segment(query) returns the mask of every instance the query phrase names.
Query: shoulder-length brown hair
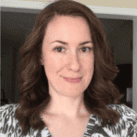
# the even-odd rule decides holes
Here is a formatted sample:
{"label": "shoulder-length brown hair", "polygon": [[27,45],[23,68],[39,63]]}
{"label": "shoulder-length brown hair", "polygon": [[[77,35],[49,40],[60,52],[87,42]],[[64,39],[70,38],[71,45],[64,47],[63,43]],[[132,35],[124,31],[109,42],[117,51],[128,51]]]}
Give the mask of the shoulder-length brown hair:
{"label": "shoulder-length brown hair", "polygon": [[90,28],[91,36],[94,46],[94,53],[95,59],[94,70],[94,74],[91,82],[88,87],[84,92],[84,100],[85,106],[89,112],[91,112],[103,120],[102,127],[109,121],[112,125],[118,122],[120,117],[118,113],[106,107],[109,104],[119,104],[119,100],[121,96],[118,90],[113,83],[113,79],[117,76],[118,70],[114,63],[114,57],[107,43],[106,35],[100,21],[96,16],[89,8],[84,5],[74,1],[65,0],[61,0],[52,3],[46,7],[38,14],[36,22],[30,34],[25,41],[24,45],[21,46],[20,51],[20,56],[21,58],[19,68],[19,87],[21,98],[22,99],[18,102],[20,106],[16,111],[16,116],[19,121],[19,124],[22,128],[24,135],[31,127],[34,129],[38,129],[40,130],[45,127],[45,125],[40,116],[40,114],[47,106],[51,98],[48,92],[48,81],[43,67],[40,61],[42,53],[42,43],[48,23],[57,15],[74,16],[72,17],[80,16],[85,18]]}

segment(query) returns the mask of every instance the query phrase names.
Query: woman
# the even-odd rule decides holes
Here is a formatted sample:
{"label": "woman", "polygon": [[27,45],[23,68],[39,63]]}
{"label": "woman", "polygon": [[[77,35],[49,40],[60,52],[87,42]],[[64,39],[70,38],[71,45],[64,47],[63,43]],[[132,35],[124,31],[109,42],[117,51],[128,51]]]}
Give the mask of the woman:
{"label": "woman", "polygon": [[113,83],[113,79],[117,76],[118,70],[114,63],[113,55],[108,46],[106,37],[100,21],[90,9],[79,3],[67,0],[61,0],[52,3],[40,12],[35,25],[24,44],[20,49],[21,60],[19,78],[19,87],[21,95],[21,100],[16,104],[10,104],[0,107],[1,120],[0,131],[1,135],[18,136],[16,137],[24,136],[28,137],[32,136],[43,137],[88,137],[124,137],[128,136],[133,137],[137,137],[137,113],[132,109],[119,102],[121,96],[118,90]]}

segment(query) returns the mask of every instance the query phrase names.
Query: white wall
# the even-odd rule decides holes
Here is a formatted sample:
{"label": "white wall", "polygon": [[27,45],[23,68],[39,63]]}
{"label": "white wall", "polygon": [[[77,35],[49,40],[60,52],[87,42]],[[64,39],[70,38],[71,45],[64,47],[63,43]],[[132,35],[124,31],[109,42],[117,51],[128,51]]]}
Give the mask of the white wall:
{"label": "white wall", "polygon": [[[83,4],[88,5],[99,6],[108,7],[112,7],[127,8],[137,8],[137,3],[136,5],[137,1],[135,0],[75,0],[73,1],[77,1]],[[30,7],[29,8],[34,6],[36,4],[32,5],[32,4],[25,5],[25,2],[32,3],[30,2],[37,3],[37,7],[39,7],[45,4],[48,4],[56,0],[2,0],[2,3],[6,3],[10,5],[12,5],[14,2],[14,5],[17,5],[17,1],[22,2],[22,6],[21,4],[20,6]],[[43,4],[39,4],[41,3],[43,2],[44,3]]]}

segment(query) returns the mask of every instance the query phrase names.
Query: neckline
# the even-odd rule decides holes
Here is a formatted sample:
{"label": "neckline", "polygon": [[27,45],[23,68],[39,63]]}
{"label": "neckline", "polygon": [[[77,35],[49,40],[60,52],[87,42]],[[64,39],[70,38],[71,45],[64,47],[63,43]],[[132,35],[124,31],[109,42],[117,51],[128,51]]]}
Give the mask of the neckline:
{"label": "neckline", "polygon": [[[96,119],[97,119],[95,114],[90,114],[86,128],[85,132],[84,132],[83,136],[88,134],[91,135],[87,132],[89,131],[87,130],[89,127],[90,126],[94,127]],[[47,127],[45,125],[44,130],[45,128],[50,136],[51,137],[52,137],[52,135],[49,131]],[[92,122],[92,126],[91,124]],[[89,124],[90,124],[90,125],[89,126]]]}

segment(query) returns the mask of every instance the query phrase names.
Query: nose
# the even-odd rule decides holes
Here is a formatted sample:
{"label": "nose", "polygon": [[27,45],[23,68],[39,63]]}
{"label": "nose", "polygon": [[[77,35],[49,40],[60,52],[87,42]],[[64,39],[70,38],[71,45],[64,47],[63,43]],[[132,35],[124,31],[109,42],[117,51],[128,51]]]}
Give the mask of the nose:
{"label": "nose", "polygon": [[72,57],[69,57],[70,62],[69,65],[69,70],[76,71],[74,72],[79,72],[81,68],[81,66],[78,58],[77,55],[69,55]]}

